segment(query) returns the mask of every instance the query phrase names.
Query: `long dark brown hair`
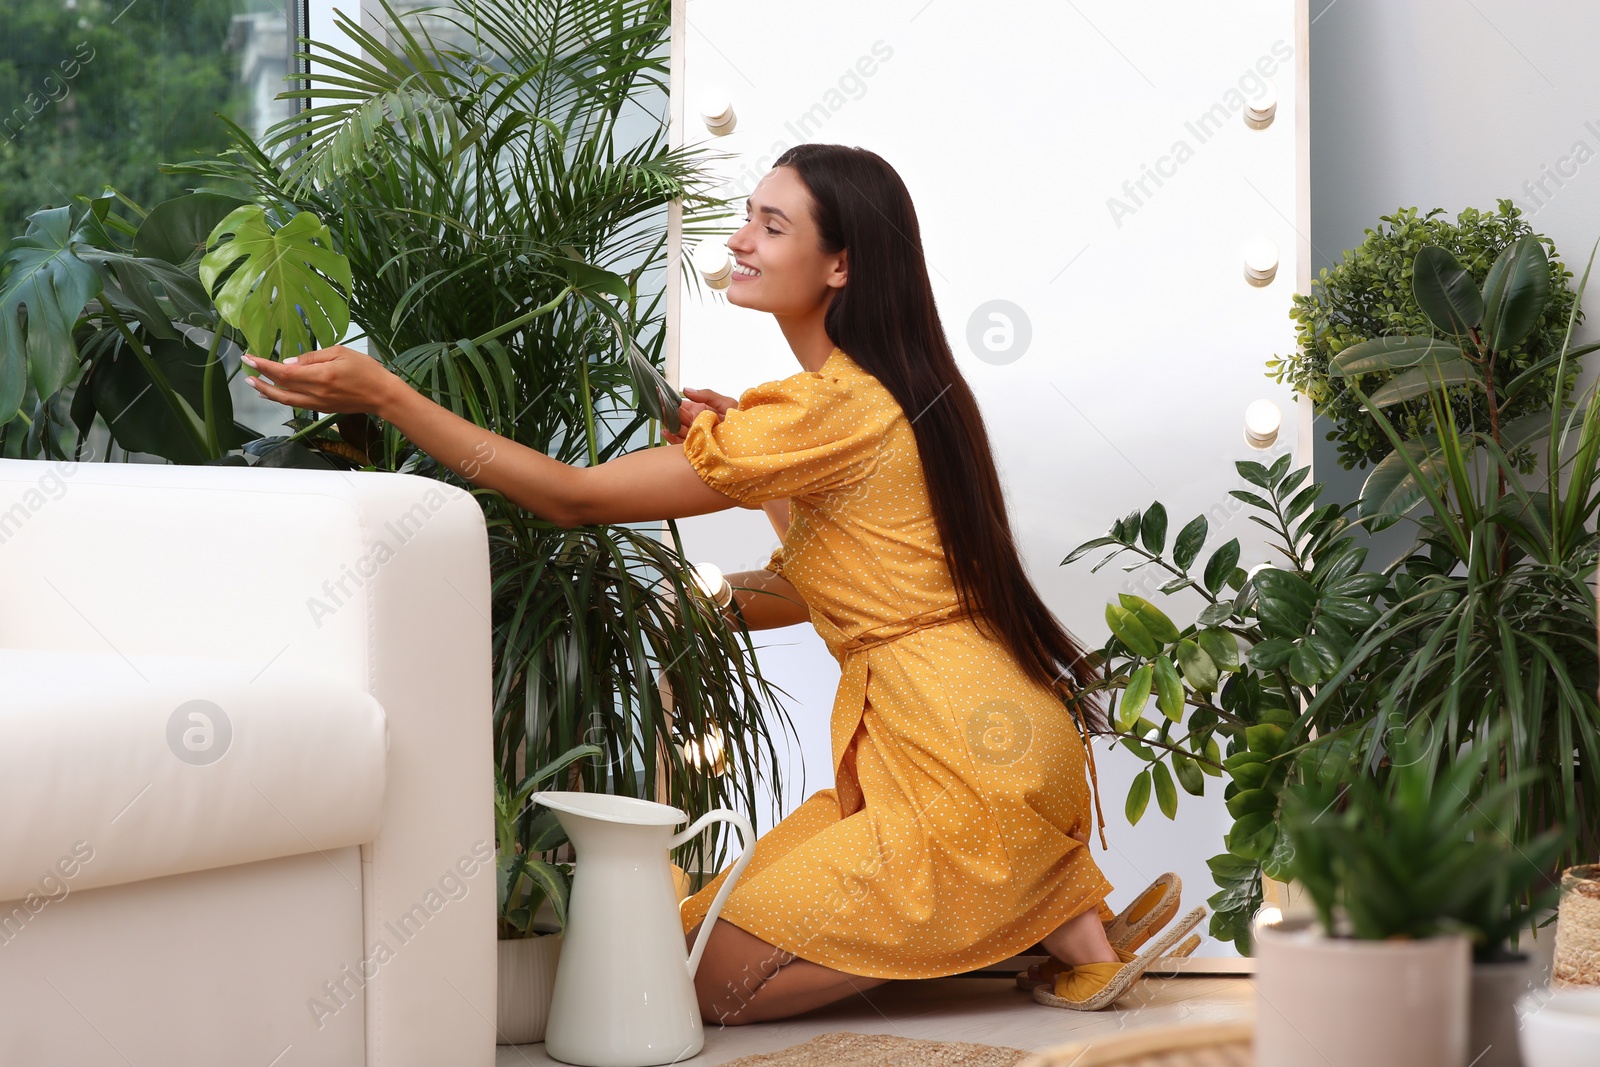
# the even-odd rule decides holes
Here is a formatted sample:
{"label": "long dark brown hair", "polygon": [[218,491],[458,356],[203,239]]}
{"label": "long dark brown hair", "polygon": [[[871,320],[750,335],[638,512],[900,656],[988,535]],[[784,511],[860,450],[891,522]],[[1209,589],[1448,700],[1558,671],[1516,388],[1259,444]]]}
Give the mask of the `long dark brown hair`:
{"label": "long dark brown hair", "polygon": [[824,254],[848,250],[848,282],[833,295],[823,321],[830,340],[889,390],[911,421],[943,551],[962,604],[981,627],[1007,645],[1027,675],[1072,701],[1093,732],[1107,730],[1103,709],[1088,690],[1100,675],[1076,640],[1048,609],[1028,578],[1019,557],[986,429],[973,393],[960,372],[941,323],[928,274],[917,216],[906,186],[888,162],[869,150],[832,144],[800,144],[785,151],[772,165],[793,167],[809,191]]}

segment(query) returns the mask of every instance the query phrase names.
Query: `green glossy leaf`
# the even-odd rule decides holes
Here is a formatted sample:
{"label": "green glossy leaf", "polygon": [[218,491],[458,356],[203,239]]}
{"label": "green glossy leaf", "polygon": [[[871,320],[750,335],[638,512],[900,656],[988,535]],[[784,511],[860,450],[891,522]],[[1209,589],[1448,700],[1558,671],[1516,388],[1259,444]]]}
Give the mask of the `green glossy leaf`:
{"label": "green glossy leaf", "polygon": [[1240,543],[1236,537],[1219,547],[1208,560],[1203,573],[1203,582],[1207,590],[1214,594],[1218,593],[1225,585],[1229,576],[1238,563],[1240,552]]}
{"label": "green glossy leaf", "polygon": [[1148,551],[1158,555],[1164,551],[1167,532],[1167,515],[1164,505],[1156,501],[1143,514],[1140,530],[1141,542]]}
{"label": "green glossy leaf", "polygon": [[1379,610],[1365,601],[1341,596],[1327,596],[1320,601],[1320,610],[1341,623],[1364,628],[1377,621],[1381,614]]}
{"label": "green glossy leaf", "polygon": [[1139,656],[1152,658],[1160,653],[1160,646],[1137,616],[1132,612],[1116,604],[1107,604],[1105,611],[1105,618],[1112,632],[1122,643]]}
{"label": "green glossy leaf", "polygon": [[1424,490],[1405,462],[1406,455],[1411,458],[1431,484],[1438,485],[1446,476],[1446,462],[1437,437],[1430,435],[1406,441],[1378,464],[1364,482],[1358,504],[1358,513],[1362,518],[1397,517],[1405,514],[1426,496]]}
{"label": "green glossy leaf", "polygon": [[1294,642],[1286,638],[1272,638],[1256,643],[1247,654],[1248,662],[1252,668],[1259,671],[1268,671],[1275,670],[1287,663],[1294,650]]}
{"label": "green glossy leaf", "polygon": [[1275,568],[1267,568],[1257,573],[1255,583],[1258,592],[1257,613],[1264,634],[1277,638],[1295,638],[1301,635],[1309,625],[1317,598],[1316,589],[1295,573]]}
{"label": "green glossy leaf", "polygon": [[1130,824],[1136,825],[1146,810],[1150,796],[1152,785],[1151,772],[1147,769],[1136,774],[1130,785],[1125,802],[1125,815]]}
{"label": "green glossy leaf", "polygon": [[1061,565],[1065,566],[1075,562],[1090,552],[1106,546],[1119,543],[1117,539],[1110,536],[1102,536],[1083,543],[1071,551],[1062,561]]}
{"label": "green glossy leaf", "polygon": [[[191,427],[203,435],[208,351],[186,341],[142,337],[150,358],[181,401],[179,413],[169,407],[145,365],[125,343],[110,347],[96,359],[85,380],[93,407],[104,418],[116,443],[127,451],[154,454],[179,464],[199,464],[209,457],[200,448]],[[219,446],[230,451],[246,443],[234,422],[232,402],[225,373],[219,363],[213,370],[210,385],[213,418],[219,429]]]}
{"label": "green glossy leaf", "polygon": [[1268,790],[1257,788],[1245,788],[1235,794],[1225,803],[1229,813],[1237,819],[1249,813],[1258,812],[1274,813],[1278,804],[1276,794]]}
{"label": "green glossy leaf", "polygon": [[26,233],[12,240],[0,257],[0,361],[0,426],[13,420],[18,410],[30,379],[39,397],[49,397],[63,387],[77,371],[77,349],[72,336],[74,324],[88,302],[102,291],[101,276],[75,253],[76,235],[72,232],[70,207],[41,210],[29,216]]}
{"label": "green glossy leaf", "polygon": [[1241,790],[1259,789],[1265,786],[1274,773],[1274,766],[1266,762],[1240,764],[1229,772],[1231,780],[1239,786]]}
{"label": "green glossy leaf", "polygon": [[1209,628],[1196,633],[1194,639],[1220,672],[1229,673],[1239,670],[1240,664],[1237,641],[1231,633],[1221,629]]}
{"label": "green glossy leaf", "polygon": [[1225,840],[1229,851],[1246,859],[1261,860],[1269,855],[1277,839],[1277,827],[1272,814],[1261,812],[1251,812],[1238,819],[1229,830]]}
{"label": "green glossy leaf", "polygon": [[612,296],[625,303],[632,298],[632,294],[625,279],[615,273],[585,262],[576,256],[574,248],[568,258],[555,257],[555,262],[566,274],[574,290],[592,297],[603,295]]}
{"label": "green glossy leaf", "polygon": [[156,205],[139,225],[134,240],[134,249],[138,256],[159,259],[172,264],[183,264],[205,252],[211,234],[219,223],[245,203],[237,198],[213,192],[196,192],[164,201]]}
{"label": "green glossy leaf", "polygon": [[1522,237],[1501,252],[1486,277],[1484,288],[1485,307],[1482,334],[1490,350],[1502,352],[1517,345],[1532,332],[1549,299],[1549,267],[1542,241],[1530,234]]}
{"label": "green glossy leaf", "polygon": [[1143,714],[1149,699],[1153,682],[1153,664],[1147,663],[1132,672],[1119,704],[1116,724],[1119,729],[1125,731],[1130,730]]}
{"label": "green glossy leaf", "polygon": [[1176,655],[1183,675],[1189,686],[1198,692],[1207,693],[1215,691],[1219,677],[1217,667],[1195,641],[1188,639],[1178,641]]}
{"label": "green glossy leaf", "polygon": [[1171,758],[1173,772],[1179,785],[1192,796],[1204,796],[1204,776],[1199,763],[1194,759],[1180,752],[1173,752]]}
{"label": "green glossy leaf", "polygon": [[1228,495],[1260,510],[1270,512],[1274,510],[1272,504],[1260,495],[1243,490],[1230,490]]}
{"label": "green glossy leaf", "polygon": [[1209,604],[1202,609],[1196,620],[1197,624],[1203,627],[1211,627],[1220,625],[1229,621],[1234,613],[1234,604],[1230,601],[1224,600],[1214,604]]}
{"label": "green glossy leaf", "polygon": [[1453,342],[1432,337],[1404,336],[1385,336],[1358,343],[1339,352],[1329,363],[1329,374],[1336,376],[1348,376],[1386,370],[1402,370],[1425,365],[1432,365],[1464,358],[1461,347]]}
{"label": "green glossy leaf", "polygon": [[674,434],[682,433],[684,428],[681,424],[680,409],[683,399],[632,340],[623,336],[619,326],[618,335],[626,342],[629,369],[633,377],[636,406],[650,417],[661,422],[664,430]]}
{"label": "green glossy leaf", "polygon": [[1324,677],[1329,677],[1337,671],[1343,660],[1343,654],[1327,636],[1320,634],[1313,634],[1307,638],[1305,643],[1316,657],[1320,673]]}
{"label": "green glossy leaf", "polygon": [[1203,515],[1191,520],[1179,533],[1173,547],[1173,562],[1181,570],[1187,570],[1196,558],[1206,539],[1208,531],[1208,520]]}
{"label": "green glossy leaf", "polygon": [[1157,708],[1172,722],[1182,722],[1185,705],[1185,689],[1177,668],[1171,660],[1162,655],[1153,661],[1153,676],[1157,698]]}
{"label": "green glossy leaf", "polygon": [[1324,595],[1336,597],[1366,597],[1380,592],[1387,587],[1388,580],[1384,574],[1373,572],[1358,572],[1331,582],[1324,588]]}
{"label": "green glossy leaf", "polygon": [[1244,460],[1235,462],[1236,469],[1240,476],[1246,480],[1270,492],[1273,487],[1273,480],[1267,468],[1258,462]]}
{"label": "green glossy leaf", "polygon": [[1413,262],[1413,295],[1418,305],[1437,329],[1453,335],[1463,335],[1483,321],[1484,300],[1471,276],[1449,251],[1432,244],[1419,250]]}
{"label": "green glossy leaf", "polygon": [[1163,645],[1177,641],[1180,636],[1179,630],[1163,612],[1148,601],[1135,595],[1119,593],[1119,601],[1122,607],[1135,614],[1145,629],[1155,641]]}
{"label": "green glossy leaf", "polygon": [[1177,809],[1177,793],[1173,779],[1165,763],[1158,762],[1151,765],[1150,770],[1153,779],[1154,791],[1161,811],[1169,820],[1175,818]]}
{"label": "green glossy leaf", "polygon": [[1374,406],[1385,407],[1421,396],[1434,389],[1443,389],[1467,383],[1482,384],[1482,379],[1474,367],[1462,360],[1448,360],[1435,365],[1413,368],[1398,375],[1372,393],[1370,399]]}
{"label": "green glossy leaf", "polygon": [[1272,723],[1261,723],[1245,728],[1246,742],[1251,753],[1260,753],[1268,757],[1275,756],[1283,750],[1288,736],[1283,727]]}
{"label": "green glossy leaf", "polygon": [[[1264,764],[1270,761],[1273,754],[1262,750],[1252,750],[1247,747],[1232,754],[1222,761],[1225,770],[1232,774],[1236,773],[1241,767],[1256,764]],[[1245,739],[1246,746],[1248,746],[1248,728]]]}
{"label": "green glossy leaf", "polygon": [[1317,685],[1324,677],[1318,655],[1308,643],[1303,643],[1296,648],[1289,661],[1289,673],[1294,680],[1302,685],[1309,686]]}
{"label": "green glossy leaf", "polygon": [[[349,326],[349,307],[344,294],[351,286],[351,270],[346,257],[334,251],[328,227],[311,212],[300,212],[276,230],[270,225],[263,208],[252,204],[233,211],[213,229],[209,242],[215,246],[200,260],[199,275],[225,321],[245,334],[250,353],[280,360],[341,342]],[[225,282],[220,279],[233,266]]]}

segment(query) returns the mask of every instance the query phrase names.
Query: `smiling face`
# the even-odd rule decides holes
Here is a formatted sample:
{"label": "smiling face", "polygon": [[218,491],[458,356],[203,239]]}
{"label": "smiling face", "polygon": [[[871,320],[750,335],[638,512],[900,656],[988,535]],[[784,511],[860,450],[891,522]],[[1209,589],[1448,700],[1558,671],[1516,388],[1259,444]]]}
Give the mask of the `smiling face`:
{"label": "smiling face", "polygon": [[846,250],[831,255],[820,250],[818,232],[812,217],[810,194],[794,169],[782,165],[769,171],[755,188],[746,204],[746,223],[726,241],[736,263],[726,297],[730,303],[786,318],[816,314],[846,282]]}

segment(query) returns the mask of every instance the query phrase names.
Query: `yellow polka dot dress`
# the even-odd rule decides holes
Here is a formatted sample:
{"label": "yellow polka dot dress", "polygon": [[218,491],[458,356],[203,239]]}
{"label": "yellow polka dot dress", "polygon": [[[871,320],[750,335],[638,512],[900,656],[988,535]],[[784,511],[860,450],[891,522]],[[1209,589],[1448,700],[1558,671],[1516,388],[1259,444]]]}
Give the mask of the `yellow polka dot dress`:
{"label": "yellow polka dot dress", "polygon": [[[1088,854],[1091,801],[1085,770],[1086,753],[1074,721],[1057,697],[1027,676],[1005,646],[961,614],[929,502],[911,422],[883,385],[836,347],[821,368],[748,389],[722,421],[703,411],[685,434],[684,451],[703,481],[744,505],[789,497],[792,526],[768,567],[794,585],[842,672],[831,720],[833,787],[820,790],[755,842],[753,856],[719,916],[794,955],[849,973],[898,980],[967,972],[1027,950],[1062,923],[1103,904],[1111,887]],[[727,875],[726,869],[680,906],[685,933],[701,922]]]}

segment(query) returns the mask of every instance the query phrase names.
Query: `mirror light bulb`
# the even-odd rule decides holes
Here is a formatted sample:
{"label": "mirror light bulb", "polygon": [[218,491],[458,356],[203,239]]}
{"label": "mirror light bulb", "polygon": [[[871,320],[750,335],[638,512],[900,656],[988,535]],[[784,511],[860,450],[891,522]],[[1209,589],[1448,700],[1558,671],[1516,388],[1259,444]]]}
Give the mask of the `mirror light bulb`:
{"label": "mirror light bulb", "polygon": [[1258,287],[1268,285],[1275,276],[1279,260],[1278,246],[1269,238],[1262,237],[1252,241],[1244,247],[1244,272],[1246,280],[1251,284]]}
{"label": "mirror light bulb", "polygon": [[721,607],[727,607],[732,599],[732,588],[718,566],[711,563],[699,563],[692,566],[691,573],[695,584],[702,593]]}
{"label": "mirror light bulb", "polygon": [[1245,436],[1247,441],[1253,448],[1264,450],[1271,447],[1276,441],[1281,425],[1281,412],[1276,403],[1266,399],[1254,401],[1247,409],[1245,415]]}
{"label": "mirror light bulb", "polygon": [[1259,97],[1252,101],[1247,102],[1244,112],[1244,119],[1247,125],[1255,129],[1262,129],[1270,125],[1273,121],[1278,100],[1276,83],[1269,79],[1265,79],[1265,89]]}
{"label": "mirror light bulb", "polygon": [[697,105],[702,119],[711,133],[716,136],[725,136],[733,132],[736,126],[737,118],[729,96],[719,88],[710,87],[700,97]]}
{"label": "mirror light bulb", "polygon": [[708,285],[715,290],[724,290],[731,284],[732,270],[732,259],[724,244],[714,239],[700,241],[693,253],[694,266]]}

